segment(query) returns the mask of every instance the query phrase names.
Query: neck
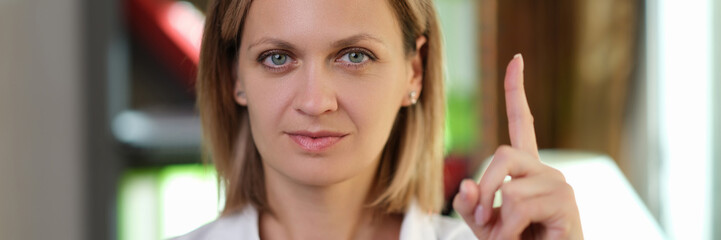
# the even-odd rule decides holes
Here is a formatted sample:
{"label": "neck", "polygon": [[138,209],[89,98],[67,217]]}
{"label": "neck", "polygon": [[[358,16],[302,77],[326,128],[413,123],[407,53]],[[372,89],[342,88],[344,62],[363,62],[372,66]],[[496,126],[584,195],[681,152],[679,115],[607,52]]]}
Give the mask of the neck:
{"label": "neck", "polygon": [[311,186],[298,183],[271,169],[266,167],[266,179],[267,199],[272,211],[260,213],[260,231],[262,239],[378,239],[382,236],[395,235],[394,239],[398,238],[402,217],[394,216],[377,216],[372,209],[367,206],[368,200],[371,193],[376,168],[368,168],[369,170],[350,179],[326,186]]}

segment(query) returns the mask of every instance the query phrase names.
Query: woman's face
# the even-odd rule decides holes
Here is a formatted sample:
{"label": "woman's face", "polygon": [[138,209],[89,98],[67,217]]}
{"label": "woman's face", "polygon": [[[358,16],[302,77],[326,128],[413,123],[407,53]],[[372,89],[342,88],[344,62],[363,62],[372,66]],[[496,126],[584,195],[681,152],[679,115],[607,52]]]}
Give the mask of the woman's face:
{"label": "woman's face", "polygon": [[[382,150],[387,140],[399,109],[410,104],[409,92],[421,93],[422,65],[419,55],[407,56],[404,52],[401,29],[393,11],[386,0],[347,1],[335,0],[262,0],[253,2],[246,16],[239,53],[236,90],[246,93],[236,98],[237,102],[248,107],[252,135],[267,171],[274,171],[299,183],[322,186],[344,181],[362,173],[374,172]],[[418,46],[424,42],[422,38],[417,41]]]}

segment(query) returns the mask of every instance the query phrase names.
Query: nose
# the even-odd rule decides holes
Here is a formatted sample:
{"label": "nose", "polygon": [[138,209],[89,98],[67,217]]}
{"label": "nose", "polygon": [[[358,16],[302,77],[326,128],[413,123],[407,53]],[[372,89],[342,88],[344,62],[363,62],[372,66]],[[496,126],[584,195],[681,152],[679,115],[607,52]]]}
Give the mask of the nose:
{"label": "nose", "polygon": [[304,115],[317,116],[330,112],[336,111],[338,107],[336,92],[333,85],[330,72],[323,68],[323,64],[308,64],[301,70],[300,79],[303,83],[296,94],[293,105],[296,110]]}

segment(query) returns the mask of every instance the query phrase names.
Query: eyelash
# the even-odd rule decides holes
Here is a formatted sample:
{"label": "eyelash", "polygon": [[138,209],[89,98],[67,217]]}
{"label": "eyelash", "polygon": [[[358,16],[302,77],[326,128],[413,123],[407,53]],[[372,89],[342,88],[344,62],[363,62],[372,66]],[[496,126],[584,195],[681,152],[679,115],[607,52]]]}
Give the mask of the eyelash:
{"label": "eyelash", "polygon": [[[290,67],[290,64],[294,64],[295,60],[294,56],[288,52],[283,50],[270,50],[265,52],[264,52],[258,57],[257,62],[259,63],[268,70],[272,72],[282,72],[286,70],[286,69]],[[283,66],[277,67],[267,66],[269,65],[264,64],[264,61],[270,57],[277,54],[280,55],[284,55],[288,58],[287,62]]]}
{"label": "eyelash", "polygon": [[369,61],[373,61],[373,62],[377,61],[377,57],[371,52],[368,50],[363,48],[353,47],[351,48],[347,48],[339,52],[340,57],[335,60],[337,62],[342,62],[341,59],[346,55],[352,53],[361,53],[368,57],[368,61],[365,61],[361,63],[340,63],[347,67],[353,68],[354,70],[359,69],[365,66],[368,62]]}
{"label": "eyelash", "polygon": [[[260,54],[260,56],[256,59],[263,67],[272,72],[282,72],[286,70],[296,61],[293,55],[285,50],[270,50]],[[341,64],[354,70],[360,69],[366,65],[369,61],[365,61],[361,63],[342,63],[341,59],[347,54],[354,53],[361,53],[368,57],[368,60],[374,62],[379,59],[370,51],[364,48],[354,47],[353,47],[340,50],[338,56],[334,62],[341,62]],[[278,67],[274,67],[264,64],[265,60],[272,56],[277,54],[284,55],[289,58],[287,63],[282,66]]]}

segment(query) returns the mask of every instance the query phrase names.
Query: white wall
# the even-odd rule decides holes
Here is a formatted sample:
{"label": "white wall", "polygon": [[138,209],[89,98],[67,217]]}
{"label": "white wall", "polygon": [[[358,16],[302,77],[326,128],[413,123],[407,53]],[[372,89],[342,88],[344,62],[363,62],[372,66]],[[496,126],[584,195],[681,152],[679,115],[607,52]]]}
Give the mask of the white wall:
{"label": "white wall", "polygon": [[714,105],[713,109],[714,115],[713,123],[714,135],[714,150],[712,164],[714,165],[712,175],[715,178],[712,187],[713,216],[712,226],[718,226],[713,228],[712,239],[721,239],[721,225],[721,139],[721,70],[719,70],[721,66],[721,2],[717,1],[712,3],[714,11],[712,15],[714,16],[713,39],[713,43],[714,57],[712,69],[714,69],[712,84],[713,83],[714,98],[713,101]]}
{"label": "white wall", "polygon": [[648,18],[650,24],[655,24],[656,31],[648,35],[647,43],[648,51],[655,54],[656,60],[653,65],[649,64],[649,81],[656,81],[658,121],[659,190],[661,203],[660,212],[661,223],[671,239],[712,239],[712,187],[713,175],[712,171],[714,138],[713,130],[714,126],[713,103],[716,94],[713,89],[714,60],[713,55],[713,0],[691,0],[685,1],[667,0],[647,1],[652,18]]}
{"label": "white wall", "polygon": [[84,184],[83,115],[81,49],[81,0],[0,0],[0,239],[84,239]]}

